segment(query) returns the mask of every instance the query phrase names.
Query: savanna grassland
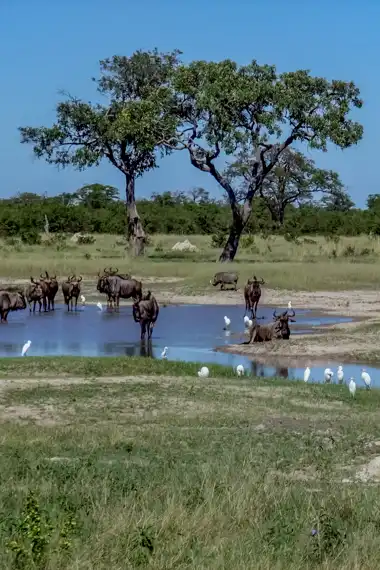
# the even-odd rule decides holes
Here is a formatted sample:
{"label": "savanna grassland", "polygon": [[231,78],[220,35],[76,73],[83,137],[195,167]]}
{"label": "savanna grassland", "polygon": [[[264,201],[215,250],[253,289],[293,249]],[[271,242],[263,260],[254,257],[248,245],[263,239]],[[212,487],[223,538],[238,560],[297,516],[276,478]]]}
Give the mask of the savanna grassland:
{"label": "savanna grassland", "polygon": [[148,359],[86,359],[93,363],[85,370],[84,359],[48,359],[40,370],[34,358],[10,359],[7,369],[0,367],[1,413],[0,559],[2,568],[86,569],[243,569],[372,569],[380,565],[380,506],[377,482],[378,433],[380,393],[360,390],[352,401],[345,386],[320,386],[232,377],[232,372],[213,367],[209,379],[200,379],[194,374],[195,365],[159,361],[156,376]]}

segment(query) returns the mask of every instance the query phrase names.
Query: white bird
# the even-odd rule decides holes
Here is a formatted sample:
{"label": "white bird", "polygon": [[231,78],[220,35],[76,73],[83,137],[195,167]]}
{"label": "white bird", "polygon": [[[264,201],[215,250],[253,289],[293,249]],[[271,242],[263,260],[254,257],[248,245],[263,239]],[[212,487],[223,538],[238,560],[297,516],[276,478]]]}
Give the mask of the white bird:
{"label": "white bird", "polygon": [[344,374],[343,367],[341,365],[338,367],[337,374],[337,378],[339,384],[343,383],[344,378]]}
{"label": "white bird", "polygon": [[288,310],[291,310],[292,309],[291,302],[290,300],[288,303]]}
{"label": "white bird", "polygon": [[205,366],[203,366],[198,372],[198,376],[201,377],[208,377],[209,375],[209,369]]}
{"label": "white bird", "polygon": [[356,384],[354,380],[355,379],[351,377],[350,379],[349,386],[349,390],[351,394],[354,398],[355,395],[356,389]]}
{"label": "white bird", "polygon": [[244,375],[245,370],[244,369],[243,364],[242,366],[241,364],[236,367],[236,372],[238,376],[240,376]]}
{"label": "white bird", "polygon": [[367,389],[370,389],[371,387],[371,378],[364,368],[362,369],[361,378],[365,384]]}
{"label": "white bird", "polygon": [[103,309],[102,303],[98,302],[96,306],[97,306],[100,311],[104,310]]}
{"label": "white bird", "polygon": [[85,305],[86,299],[84,295],[81,295],[80,299],[81,298],[82,305]]}
{"label": "white bird", "polygon": [[324,379],[326,383],[330,383],[333,376],[333,373],[331,369],[330,368],[326,368],[324,372]]}
{"label": "white bird", "polygon": [[165,345],[163,352],[161,353],[161,357],[164,359],[168,358],[167,357],[168,346],[167,348]]}
{"label": "white bird", "polygon": [[227,328],[230,326],[231,322],[231,320],[226,316],[224,316],[224,321],[226,329]]}
{"label": "white bird", "polygon": [[21,356],[25,356],[27,353],[32,343],[29,339],[23,346],[21,354]]}
{"label": "white bird", "polygon": [[311,371],[308,365],[305,369],[304,374],[304,381],[305,383],[308,382],[308,381],[310,377]]}
{"label": "white bird", "polygon": [[244,323],[247,328],[249,326],[249,322],[250,320],[248,316],[246,314],[244,317]]}

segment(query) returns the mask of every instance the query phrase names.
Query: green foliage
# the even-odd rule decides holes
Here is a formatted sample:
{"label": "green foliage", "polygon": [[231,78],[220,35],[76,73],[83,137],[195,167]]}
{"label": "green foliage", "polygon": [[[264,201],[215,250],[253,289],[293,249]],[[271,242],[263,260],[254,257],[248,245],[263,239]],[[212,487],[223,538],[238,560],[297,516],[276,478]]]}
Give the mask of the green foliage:
{"label": "green foliage", "polygon": [[94,243],[95,243],[96,240],[95,240],[94,236],[90,235],[79,235],[78,238],[77,243],[80,245],[90,245]]}

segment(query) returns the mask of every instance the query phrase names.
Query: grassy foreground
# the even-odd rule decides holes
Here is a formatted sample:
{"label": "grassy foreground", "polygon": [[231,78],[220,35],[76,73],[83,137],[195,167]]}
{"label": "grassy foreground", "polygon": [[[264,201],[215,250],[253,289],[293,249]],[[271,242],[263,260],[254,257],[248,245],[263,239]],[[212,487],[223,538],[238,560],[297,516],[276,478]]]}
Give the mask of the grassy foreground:
{"label": "grassy foreground", "polygon": [[[380,392],[359,390],[355,400],[350,399],[346,386],[317,386],[249,378],[216,377],[200,380],[181,367],[175,373],[172,363],[163,363],[160,377],[152,374],[147,364],[141,366],[139,375],[110,378],[117,368],[95,365],[96,371],[85,379],[57,376],[57,371],[75,372],[60,359],[45,369],[51,378],[36,377],[35,359],[25,358],[16,371],[14,359],[12,373],[32,373],[28,381],[15,378],[1,381],[0,567],[45,570],[134,569],[138,568],[211,570],[280,569],[372,570],[380,565],[380,503],[377,485],[343,482],[376,455],[380,414]],[[132,364],[123,371],[130,375],[138,359],[128,359]]]}
{"label": "grassy foreground", "polygon": [[[89,245],[78,245],[69,238],[45,240],[40,246],[26,246],[16,240],[0,243],[3,254],[0,278],[18,278],[29,279],[30,274],[36,276],[47,269],[61,278],[73,273],[81,274],[92,280],[103,267],[115,266],[121,271],[129,271],[143,279],[154,278],[158,287],[172,290],[179,294],[209,293],[214,290],[208,282],[215,272],[227,266],[214,263],[219,258],[220,250],[211,247],[211,236],[152,236],[144,258],[134,259],[128,257],[123,239],[119,236],[94,234],[95,242]],[[264,238],[249,236],[243,239],[235,262],[227,267],[240,273],[240,288],[253,273],[264,278],[268,287],[298,290],[335,290],[357,288],[378,288],[380,281],[380,240],[375,237],[342,238],[332,241],[321,237],[301,238],[296,242],[289,242],[280,236]],[[175,252],[170,248],[177,242],[187,238],[199,249],[195,253]]]}

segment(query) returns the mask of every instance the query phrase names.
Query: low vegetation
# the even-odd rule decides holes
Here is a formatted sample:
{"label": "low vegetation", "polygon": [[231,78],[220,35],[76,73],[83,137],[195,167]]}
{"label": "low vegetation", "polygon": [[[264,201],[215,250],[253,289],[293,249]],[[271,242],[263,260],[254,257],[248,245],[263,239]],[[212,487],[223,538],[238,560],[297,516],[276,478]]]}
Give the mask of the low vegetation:
{"label": "low vegetation", "polygon": [[[138,359],[104,359],[110,366],[95,363],[92,371],[83,368],[85,359],[44,359],[45,364],[36,365],[37,359],[1,360],[0,367],[4,375],[4,361],[11,362],[7,371],[20,377],[1,381],[1,418],[0,559],[2,568],[67,570],[92,568],[219,569],[271,568],[345,570],[377,568],[380,562],[380,512],[377,487],[370,481],[354,483],[363,466],[377,458],[380,393],[359,390],[354,401],[345,386],[320,386],[252,378],[215,377],[199,380],[189,365],[155,362],[160,377],[150,373],[147,363],[138,372]],[[76,378],[57,375],[58,371],[75,373]],[[365,477],[377,477],[373,470]]]}

